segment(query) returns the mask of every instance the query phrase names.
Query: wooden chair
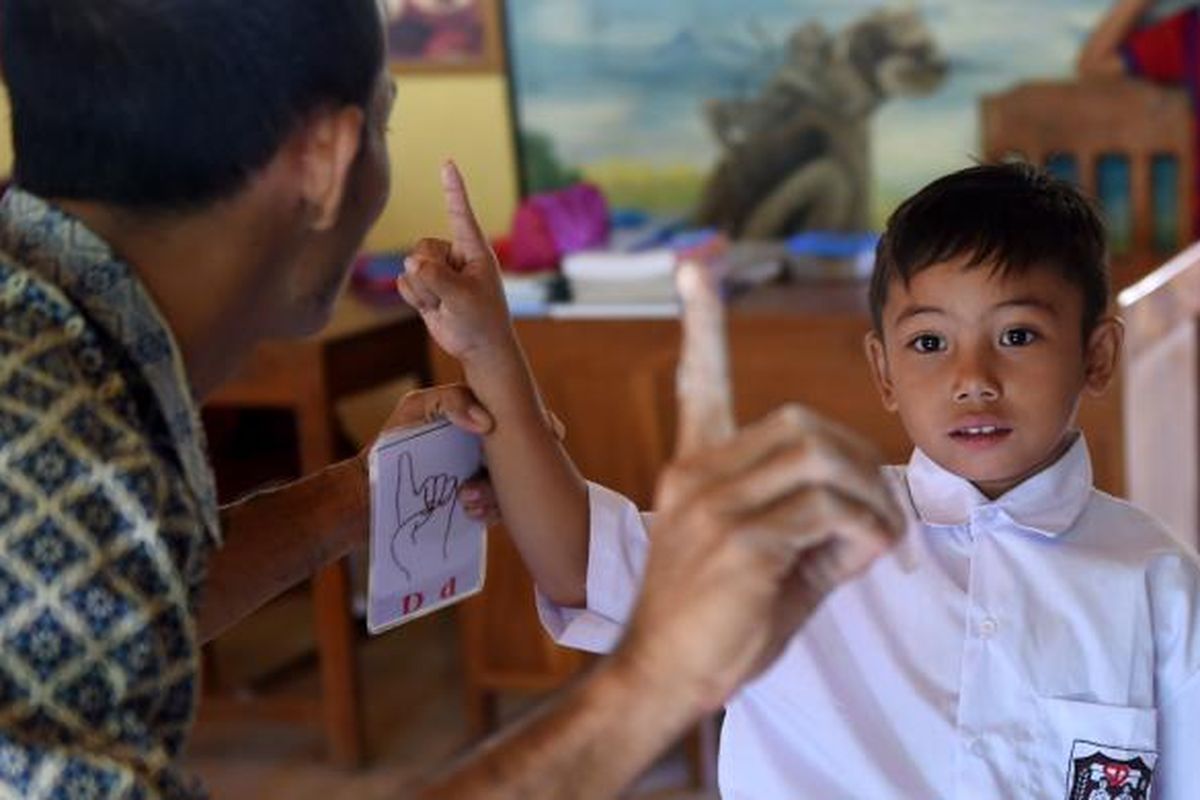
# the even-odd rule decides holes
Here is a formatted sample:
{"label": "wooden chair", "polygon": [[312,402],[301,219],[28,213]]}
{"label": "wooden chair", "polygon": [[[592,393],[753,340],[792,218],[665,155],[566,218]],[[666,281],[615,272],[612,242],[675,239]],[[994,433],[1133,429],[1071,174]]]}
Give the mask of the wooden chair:
{"label": "wooden chair", "polygon": [[1007,91],[983,98],[981,112],[983,155],[988,162],[1020,158],[1076,181],[1106,209],[1112,237],[1114,287],[1122,287],[1140,278],[1193,240],[1192,209],[1195,202],[1193,112],[1187,92],[1130,79],[1025,82]]}
{"label": "wooden chair", "polygon": [[[209,408],[280,409],[293,414],[301,475],[313,474],[345,454],[339,447],[341,436],[337,414],[339,400],[354,397],[404,376],[414,375],[423,381],[428,373],[425,329],[414,311],[403,305],[377,306],[349,292],[339,300],[329,326],[308,339],[261,343],[241,369],[208,399]],[[366,760],[357,643],[361,627],[352,614],[348,558],[322,569],[312,582],[314,630],[320,669],[320,694],[309,697],[243,695],[223,691],[206,694],[201,705],[202,719],[241,719],[249,716],[323,729],[332,762],[348,768],[360,767]],[[207,659],[211,676],[211,652]]]}
{"label": "wooden chair", "polygon": [[1200,331],[1200,244],[1190,247],[1143,280],[1121,293],[1120,304],[1127,324],[1124,406],[1127,480],[1130,500],[1158,517],[1182,539],[1196,546],[1200,543]]}

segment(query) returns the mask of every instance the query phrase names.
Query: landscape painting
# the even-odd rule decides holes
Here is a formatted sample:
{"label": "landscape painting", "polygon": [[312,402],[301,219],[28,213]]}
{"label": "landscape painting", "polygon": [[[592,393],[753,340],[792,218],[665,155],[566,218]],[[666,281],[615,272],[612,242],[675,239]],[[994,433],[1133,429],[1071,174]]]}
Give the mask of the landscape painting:
{"label": "landscape painting", "polygon": [[873,0],[560,0],[507,0],[509,60],[526,192],[536,192],[584,179],[597,183],[615,206],[706,220],[732,220],[735,232],[759,236],[794,224],[794,209],[803,207],[809,228],[876,229],[899,200],[935,176],[969,164],[979,154],[978,107],[980,98],[1032,78],[1064,78],[1071,75],[1080,45],[1108,6],[1106,0],[925,0],[896,6]]}

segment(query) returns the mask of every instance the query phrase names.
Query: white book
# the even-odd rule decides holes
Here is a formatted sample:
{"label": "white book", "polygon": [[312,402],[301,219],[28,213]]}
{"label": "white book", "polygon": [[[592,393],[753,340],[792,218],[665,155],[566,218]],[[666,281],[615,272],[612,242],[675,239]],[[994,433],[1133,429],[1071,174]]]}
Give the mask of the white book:
{"label": "white book", "polygon": [[681,310],[678,302],[667,302],[663,303],[551,303],[548,308],[549,318],[570,319],[674,319],[680,316]]}
{"label": "white book", "polygon": [[663,248],[631,253],[603,250],[582,251],[569,254],[563,258],[562,269],[565,276],[571,280],[608,281],[648,280],[658,278],[671,278],[676,264],[676,253],[672,250]]}

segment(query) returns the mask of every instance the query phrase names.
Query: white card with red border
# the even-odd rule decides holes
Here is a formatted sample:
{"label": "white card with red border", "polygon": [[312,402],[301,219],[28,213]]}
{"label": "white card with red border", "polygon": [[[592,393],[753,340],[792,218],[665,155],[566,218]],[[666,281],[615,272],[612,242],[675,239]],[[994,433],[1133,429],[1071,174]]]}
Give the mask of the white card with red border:
{"label": "white card with red border", "polygon": [[467,517],[459,503],[458,488],[478,473],[483,465],[480,437],[464,432],[444,420],[427,425],[384,434],[370,450],[368,462],[371,494],[371,523],[367,612],[368,632],[376,634],[446,607],[482,591],[486,567],[486,526]]}

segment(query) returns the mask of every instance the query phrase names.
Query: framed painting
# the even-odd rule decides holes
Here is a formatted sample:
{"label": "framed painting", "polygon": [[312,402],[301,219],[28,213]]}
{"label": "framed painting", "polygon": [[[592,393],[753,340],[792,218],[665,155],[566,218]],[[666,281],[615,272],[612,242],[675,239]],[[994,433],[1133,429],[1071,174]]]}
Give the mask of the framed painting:
{"label": "framed painting", "polygon": [[490,72],[503,70],[500,0],[384,0],[387,18],[387,43],[390,63],[394,72]]}
{"label": "framed painting", "polygon": [[[505,4],[509,64],[525,192],[538,192],[583,179],[599,185],[614,206],[712,224],[747,235],[808,228],[831,230],[877,229],[898,201],[937,175],[971,164],[980,151],[979,98],[1033,78],[1067,78],[1088,33],[1109,5],[1109,0],[1063,0],[1031,4],[1024,0],[914,0],[905,5],[873,0],[509,0]],[[802,226],[779,209],[805,214]]]}

